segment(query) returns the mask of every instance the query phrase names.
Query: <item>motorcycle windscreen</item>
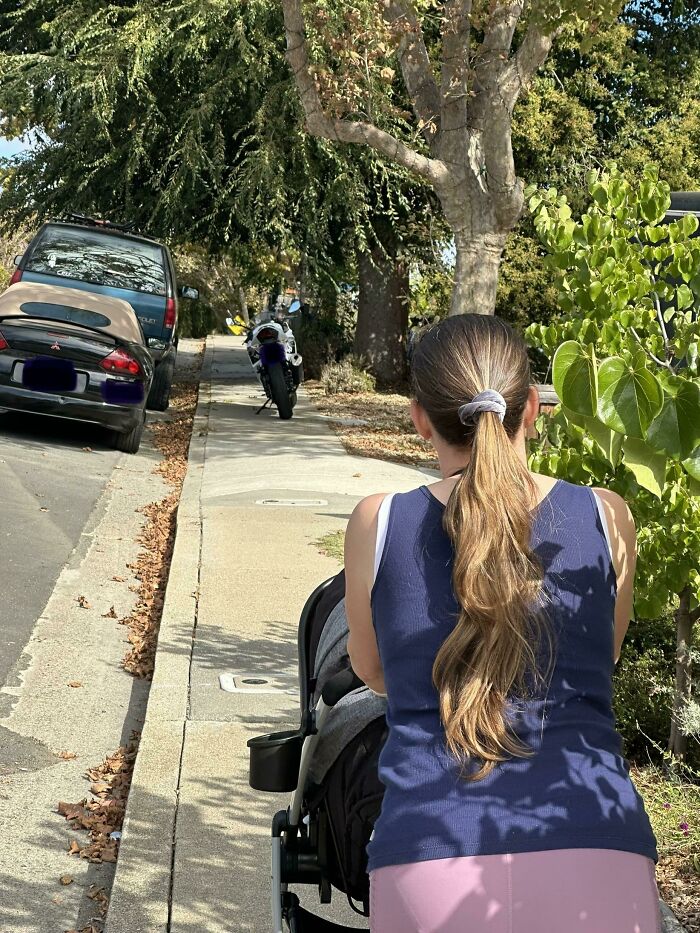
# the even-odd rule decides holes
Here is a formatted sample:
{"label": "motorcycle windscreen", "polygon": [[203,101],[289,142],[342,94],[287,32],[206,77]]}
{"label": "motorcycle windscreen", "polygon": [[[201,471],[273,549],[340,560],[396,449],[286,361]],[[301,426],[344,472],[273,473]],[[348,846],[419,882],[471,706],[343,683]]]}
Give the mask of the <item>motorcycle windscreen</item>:
{"label": "motorcycle windscreen", "polygon": [[276,342],[264,343],[260,345],[259,350],[260,359],[265,366],[277,363],[283,363],[286,359],[286,351],[283,344]]}

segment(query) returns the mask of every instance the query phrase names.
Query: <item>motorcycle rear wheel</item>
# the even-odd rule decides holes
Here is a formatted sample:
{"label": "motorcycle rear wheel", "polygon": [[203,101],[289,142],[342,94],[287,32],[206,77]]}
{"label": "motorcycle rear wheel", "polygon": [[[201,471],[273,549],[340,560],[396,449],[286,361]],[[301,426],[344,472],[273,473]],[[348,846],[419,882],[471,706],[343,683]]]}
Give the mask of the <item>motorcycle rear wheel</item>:
{"label": "motorcycle rear wheel", "polygon": [[270,390],[272,401],[276,406],[281,420],[288,420],[292,418],[293,412],[293,403],[287,385],[285,374],[281,365],[277,363],[268,367],[268,375],[270,386]]}

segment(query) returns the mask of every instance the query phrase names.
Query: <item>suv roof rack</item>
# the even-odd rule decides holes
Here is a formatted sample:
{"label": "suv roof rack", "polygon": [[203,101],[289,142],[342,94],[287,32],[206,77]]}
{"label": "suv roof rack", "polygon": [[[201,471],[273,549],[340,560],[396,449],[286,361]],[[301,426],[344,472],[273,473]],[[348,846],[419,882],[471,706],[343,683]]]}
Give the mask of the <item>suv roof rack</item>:
{"label": "suv roof rack", "polygon": [[120,231],[119,232],[144,236],[148,236],[138,231],[134,223],[128,224],[119,224],[106,220],[92,217],[75,212],[67,212],[59,218],[60,221],[110,230]]}

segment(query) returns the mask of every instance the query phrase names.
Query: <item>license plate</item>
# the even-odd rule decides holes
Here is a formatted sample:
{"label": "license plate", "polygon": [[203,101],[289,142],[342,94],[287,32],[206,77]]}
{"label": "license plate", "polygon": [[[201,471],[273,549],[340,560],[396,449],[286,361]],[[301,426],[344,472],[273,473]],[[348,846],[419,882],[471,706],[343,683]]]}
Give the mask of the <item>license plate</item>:
{"label": "license plate", "polygon": [[25,362],[18,362],[14,367],[12,377],[15,382],[21,383],[24,387],[34,391],[53,393],[83,393],[87,387],[87,374],[76,372],[74,365],[70,361],[39,357]]}

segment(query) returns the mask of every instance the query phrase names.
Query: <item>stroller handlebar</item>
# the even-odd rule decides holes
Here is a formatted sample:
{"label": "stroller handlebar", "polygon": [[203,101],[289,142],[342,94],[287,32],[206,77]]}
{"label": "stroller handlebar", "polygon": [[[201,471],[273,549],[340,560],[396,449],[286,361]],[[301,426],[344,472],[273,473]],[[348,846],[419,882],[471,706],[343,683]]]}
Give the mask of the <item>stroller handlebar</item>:
{"label": "stroller handlebar", "polygon": [[322,698],[325,705],[330,708],[333,707],[348,694],[354,690],[364,686],[364,683],[360,680],[352,669],[349,668],[340,672],[333,677],[325,685],[322,691]]}

